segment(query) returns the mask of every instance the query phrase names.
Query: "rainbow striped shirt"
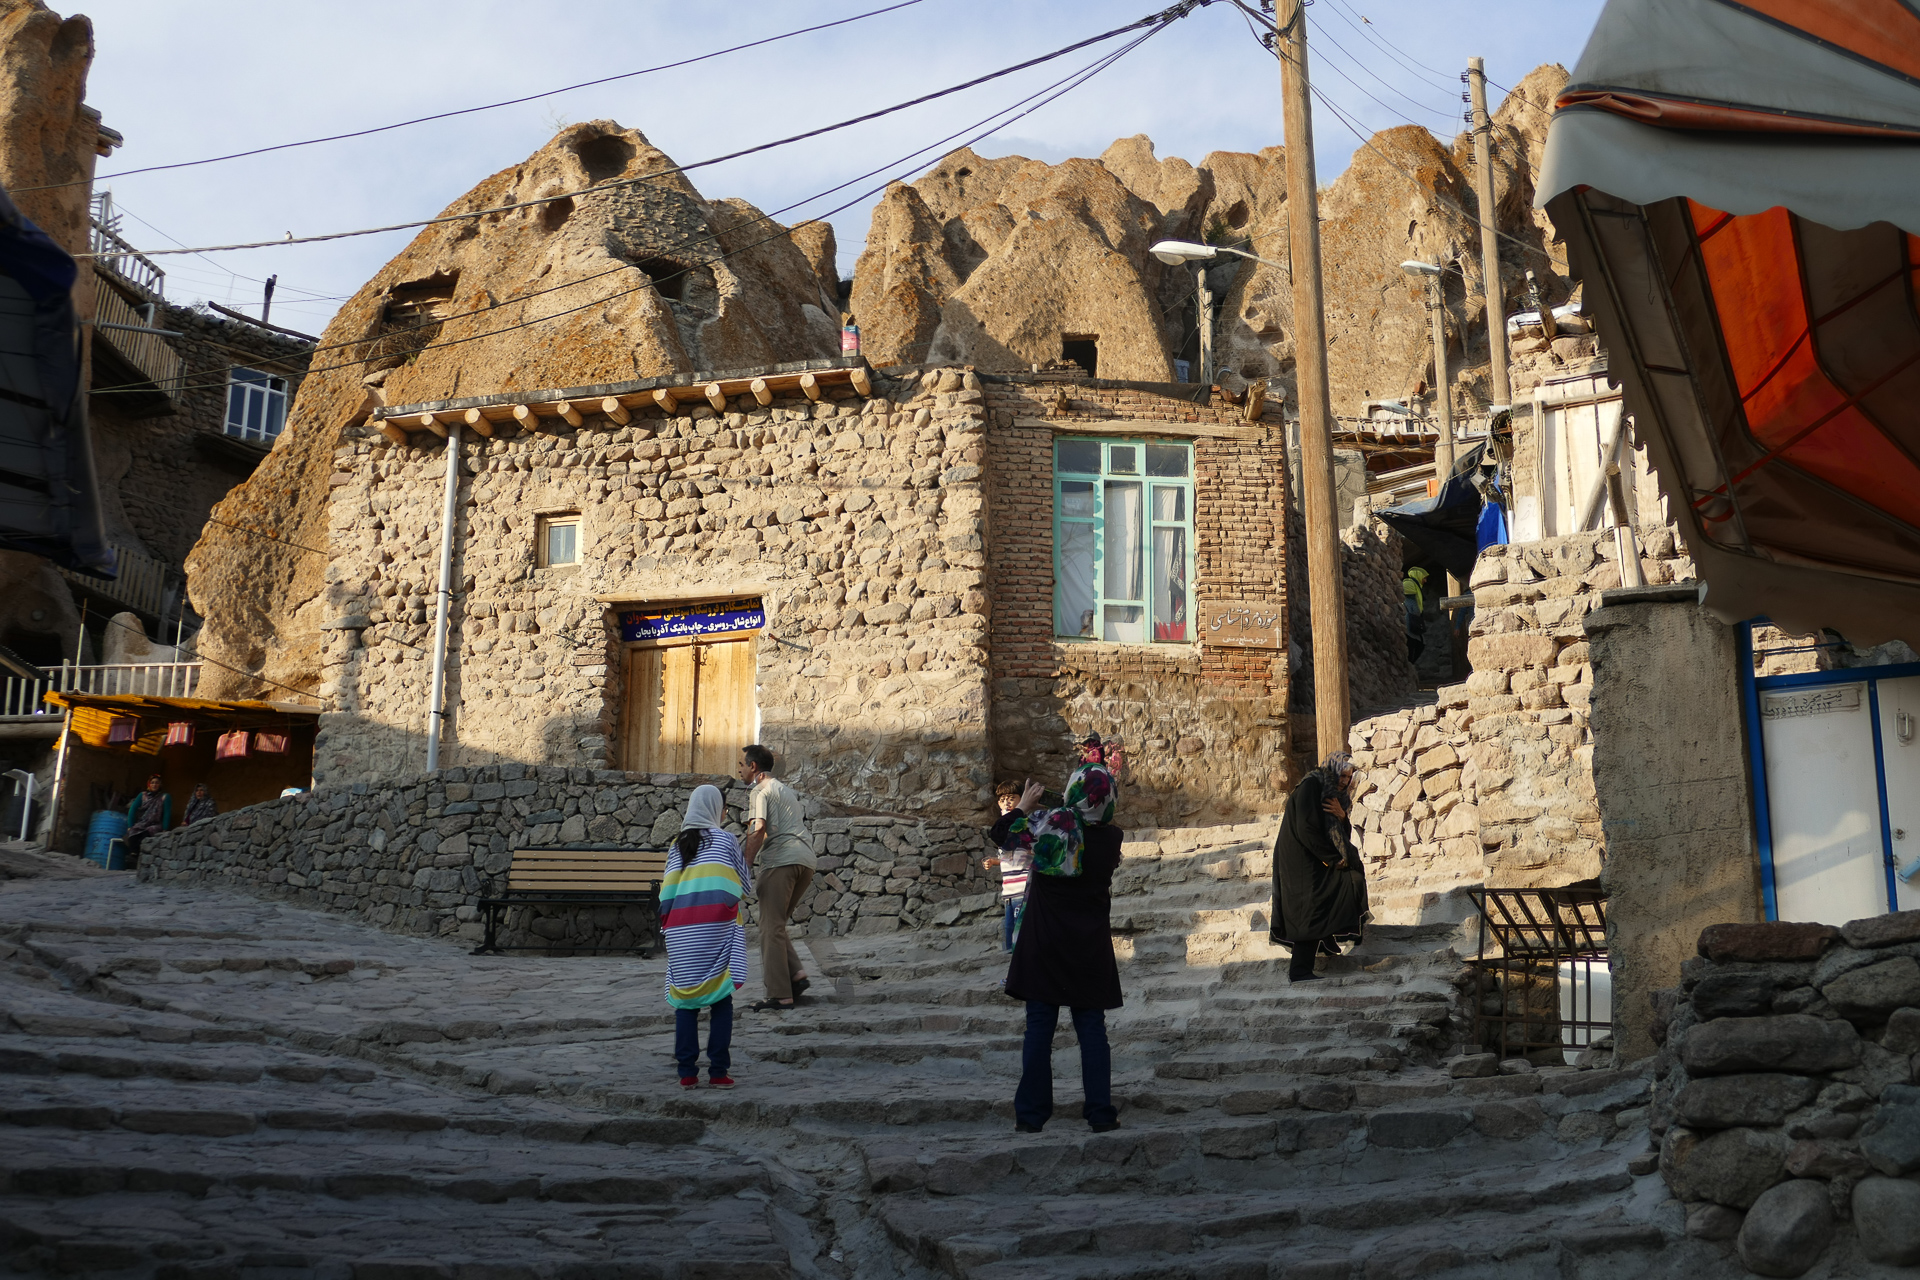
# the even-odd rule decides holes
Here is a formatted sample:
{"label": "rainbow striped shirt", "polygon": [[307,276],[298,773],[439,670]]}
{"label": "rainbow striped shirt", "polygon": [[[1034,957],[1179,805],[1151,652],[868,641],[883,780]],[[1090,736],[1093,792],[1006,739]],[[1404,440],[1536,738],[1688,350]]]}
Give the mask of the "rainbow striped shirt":
{"label": "rainbow striped shirt", "polygon": [[668,957],[667,1000],[672,1007],[698,1009],[729,998],[746,980],[746,941],[739,908],[748,882],[747,864],[736,836],[712,828],[703,833],[700,847],[690,862],[678,866],[679,854],[674,852],[660,888],[659,917]]}

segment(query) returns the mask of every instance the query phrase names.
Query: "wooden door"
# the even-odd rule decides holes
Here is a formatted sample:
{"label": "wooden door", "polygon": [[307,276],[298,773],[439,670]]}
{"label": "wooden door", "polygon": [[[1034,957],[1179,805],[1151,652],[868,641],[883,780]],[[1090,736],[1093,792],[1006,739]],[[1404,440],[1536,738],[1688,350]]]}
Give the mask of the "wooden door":
{"label": "wooden door", "polygon": [[752,637],[693,645],[698,658],[698,693],[694,734],[693,773],[732,774],[740,748],[755,741],[755,645]]}
{"label": "wooden door", "polygon": [[731,774],[741,746],[752,742],[755,729],[755,644],[752,636],[632,649],[628,659],[625,769],[635,772]]}

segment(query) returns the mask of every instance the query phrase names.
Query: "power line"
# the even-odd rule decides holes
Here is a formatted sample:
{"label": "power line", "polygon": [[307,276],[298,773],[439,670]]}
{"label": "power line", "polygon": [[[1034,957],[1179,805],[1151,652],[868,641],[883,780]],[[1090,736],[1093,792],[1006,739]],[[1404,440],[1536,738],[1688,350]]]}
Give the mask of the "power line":
{"label": "power line", "polygon": [[420,124],[518,105],[582,89],[690,65],[728,54],[855,22],[921,3],[921,0],[903,0],[883,8],[698,55],[677,61],[609,76],[509,100],[454,110],[344,133],[251,149],[214,157],[126,170],[89,180],[14,189],[16,193],[103,181],[139,174],[199,166],[312,145],[364,137]]}
{"label": "power line", "polygon": [[[1401,55],[1415,66],[1444,78],[1449,73],[1431,67],[1399,49],[1375,29],[1374,35],[1377,41],[1387,48]],[[1359,15],[1362,22],[1371,28],[1374,24],[1363,15]],[[1334,0],[1335,4],[1341,7],[1348,7],[1343,0]]]}
{"label": "power line", "polygon": [[1350,7],[1341,0],[1335,0],[1335,12],[1354,30],[1376,43],[1399,65],[1414,75],[1451,94],[1452,86],[1444,77],[1436,80],[1428,76],[1399,54],[1398,50],[1381,36],[1370,19],[1360,14],[1358,23],[1349,15]]}
{"label": "power line", "polygon": [[[1376,81],[1420,110],[1452,122],[1456,117],[1451,107],[1443,111],[1418,101],[1366,66],[1364,60],[1356,57],[1335,39],[1324,23],[1311,23],[1321,38]],[[1386,109],[1386,104],[1341,73],[1364,94]],[[1340,68],[1336,65],[1333,70],[1340,73]]]}
{"label": "power line", "polygon": [[1161,12],[1039,56],[936,91],[865,114],[761,144],[684,165],[676,165],[644,175],[529,200],[428,219],[301,237],[289,235],[278,241],[261,241],[177,249],[148,251],[148,256],[209,253],[312,243],[469,220],[592,194],[605,194],[617,188],[710,166],[821,136],[934,101],[1044,63],[1127,32],[1168,23],[1214,0],[1183,0]]}
{"label": "power line", "polygon": [[[1002,116],[1007,117],[976,134],[958,147],[950,148],[934,159],[914,166],[903,173],[863,192],[835,208],[807,220],[818,221],[850,207],[883,190],[892,183],[984,138],[1046,105],[1107,68],[1159,31],[1208,0],[1190,0],[1185,4],[1176,5],[1149,20],[1153,24],[1141,35],[1112,53],[1100,57],[1093,62],[1046,87],[976,121],[975,125],[985,125]],[[459,314],[425,322],[386,334],[316,347],[309,354],[367,345],[386,337],[444,324],[446,320],[475,315],[525,301],[541,294],[582,285],[629,269],[626,263],[606,271]],[[660,282],[649,276],[645,282],[550,315],[415,348],[409,354],[490,338],[592,308],[656,286]],[[786,227],[771,235],[717,255],[697,265],[708,266],[784,236],[789,236],[794,228]],[[869,176],[904,163],[965,133],[964,129],[911,152],[891,163],[862,176]],[[760,221],[772,221],[775,216],[850,185],[861,178],[855,178],[762,216]],[[308,370],[317,373],[371,363],[386,356],[371,355],[357,359],[344,361]],[[92,394],[129,393],[146,390],[144,384],[126,384],[116,387],[99,388]],[[226,383],[222,381],[184,385],[181,390],[197,390],[224,387]],[[717,242],[718,234],[710,234],[674,247],[681,250],[693,244]],[[675,274],[683,275],[694,267],[688,267]],[[1008,114],[1021,107],[1026,107],[1016,114]]]}

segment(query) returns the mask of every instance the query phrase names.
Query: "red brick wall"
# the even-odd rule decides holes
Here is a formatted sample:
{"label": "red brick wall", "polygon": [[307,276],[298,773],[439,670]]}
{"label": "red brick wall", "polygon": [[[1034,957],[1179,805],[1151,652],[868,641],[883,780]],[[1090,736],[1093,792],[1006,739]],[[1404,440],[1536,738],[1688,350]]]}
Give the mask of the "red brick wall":
{"label": "red brick wall", "polygon": [[[992,595],[990,736],[1000,772],[1058,782],[1071,767],[1070,741],[1091,729],[1125,736],[1131,757],[1127,804],[1133,825],[1230,821],[1279,808],[1293,775],[1286,717],[1286,652],[1188,645],[1125,645],[1056,640],[1053,635],[1052,438],[1083,423],[1213,422],[1245,427],[1240,407],[1222,401],[1210,407],[1145,391],[982,374],[988,412],[989,587]],[[1210,603],[1269,603],[1286,615],[1285,525],[1288,494],[1283,424],[1276,406],[1263,417],[1268,439],[1256,442],[1214,437],[1195,438],[1195,621]],[[1048,427],[1014,425],[1020,419],[1050,419]]]}

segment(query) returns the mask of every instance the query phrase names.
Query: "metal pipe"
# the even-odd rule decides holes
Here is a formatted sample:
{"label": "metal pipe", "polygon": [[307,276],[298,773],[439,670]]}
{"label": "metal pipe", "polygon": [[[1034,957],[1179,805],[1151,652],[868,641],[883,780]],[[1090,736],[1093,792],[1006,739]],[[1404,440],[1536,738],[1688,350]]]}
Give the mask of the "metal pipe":
{"label": "metal pipe", "polygon": [[453,549],[459,469],[460,424],[455,420],[448,424],[446,469],[438,588],[430,681],[431,688],[427,738],[426,770],[430,773],[438,770],[445,702],[445,679]]}

